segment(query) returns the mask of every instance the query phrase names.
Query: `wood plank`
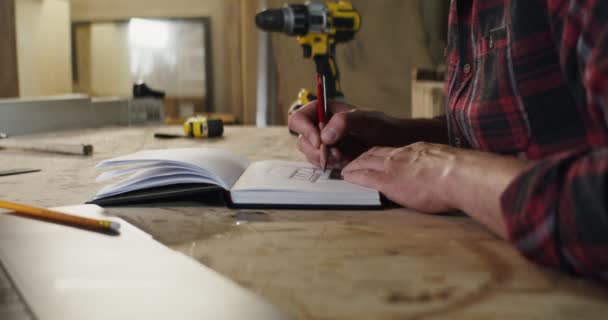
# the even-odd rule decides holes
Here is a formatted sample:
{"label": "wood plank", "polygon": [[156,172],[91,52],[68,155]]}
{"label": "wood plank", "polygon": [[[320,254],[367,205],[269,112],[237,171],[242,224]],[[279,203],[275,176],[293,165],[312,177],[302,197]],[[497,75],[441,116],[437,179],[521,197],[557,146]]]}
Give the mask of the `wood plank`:
{"label": "wood plank", "polygon": [[19,97],[19,91],[18,70],[16,41],[15,5],[14,0],[4,0],[0,2],[0,39],[2,39],[2,44],[0,47],[0,77],[0,97],[4,98],[11,97]]}

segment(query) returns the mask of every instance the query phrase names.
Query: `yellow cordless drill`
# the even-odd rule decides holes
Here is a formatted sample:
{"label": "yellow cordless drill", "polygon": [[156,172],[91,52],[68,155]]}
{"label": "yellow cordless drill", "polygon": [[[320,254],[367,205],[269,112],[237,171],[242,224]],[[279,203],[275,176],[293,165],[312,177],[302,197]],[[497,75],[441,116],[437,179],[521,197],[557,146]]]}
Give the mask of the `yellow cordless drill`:
{"label": "yellow cordless drill", "polygon": [[[325,93],[328,99],[344,97],[341,87],[339,70],[335,58],[336,44],[351,41],[361,25],[361,17],[348,0],[335,2],[296,4],[289,4],[280,9],[267,9],[257,14],[255,20],[257,27],[265,31],[285,33],[290,36],[297,36],[297,42],[302,46],[305,58],[312,58],[316,65],[317,74],[325,77],[326,81]],[[296,102],[290,109],[290,113],[317,97],[311,94],[305,89],[301,89]]]}

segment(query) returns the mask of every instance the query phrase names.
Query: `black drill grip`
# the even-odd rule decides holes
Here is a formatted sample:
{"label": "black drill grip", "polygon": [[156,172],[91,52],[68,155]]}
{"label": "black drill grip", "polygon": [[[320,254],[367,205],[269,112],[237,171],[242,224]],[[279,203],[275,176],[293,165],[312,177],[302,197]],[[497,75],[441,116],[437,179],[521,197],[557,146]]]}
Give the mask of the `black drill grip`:
{"label": "black drill grip", "polygon": [[339,81],[339,71],[337,65],[333,56],[327,55],[320,55],[314,57],[317,73],[325,77],[326,93],[327,99],[341,98],[343,95]]}

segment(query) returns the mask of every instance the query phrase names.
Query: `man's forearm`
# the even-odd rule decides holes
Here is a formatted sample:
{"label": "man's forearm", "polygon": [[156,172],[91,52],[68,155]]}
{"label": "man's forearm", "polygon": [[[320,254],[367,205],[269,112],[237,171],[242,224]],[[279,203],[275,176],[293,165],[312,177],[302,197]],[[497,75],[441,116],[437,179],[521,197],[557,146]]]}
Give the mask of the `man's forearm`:
{"label": "man's forearm", "polygon": [[478,151],[462,150],[457,152],[452,165],[447,172],[444,187],[444,191],[453,207],[460,209],[474,219],[487,227],[503,239],[507,239],[508,235],[501,208],[500,201],[501,196],[511,182],[532,163],[514,158],[501,156]]}

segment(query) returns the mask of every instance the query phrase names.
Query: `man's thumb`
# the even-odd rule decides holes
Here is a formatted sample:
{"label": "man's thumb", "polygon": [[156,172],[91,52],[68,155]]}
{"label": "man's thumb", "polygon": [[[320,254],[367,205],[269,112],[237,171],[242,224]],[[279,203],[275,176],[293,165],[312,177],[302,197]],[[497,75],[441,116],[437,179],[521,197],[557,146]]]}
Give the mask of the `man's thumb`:
{"label": "man's thumb", "polygon": [[334,114],[321,133],[321,139],[325,144],[332,145],[336,144],[338,142],[348,134],[353,131],[359,131],[358,126],[364,123],[363,118],[363,113],[359,111],[349,111],[347,112],[342,112]]}

